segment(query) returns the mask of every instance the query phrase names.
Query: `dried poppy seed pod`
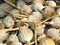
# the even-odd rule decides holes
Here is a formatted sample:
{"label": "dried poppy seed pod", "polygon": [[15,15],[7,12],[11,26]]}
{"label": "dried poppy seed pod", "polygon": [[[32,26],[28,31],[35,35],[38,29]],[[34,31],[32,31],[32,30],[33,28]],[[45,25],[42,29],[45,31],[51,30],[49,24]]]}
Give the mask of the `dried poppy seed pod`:
{"label": "dried poppy seed pod", "polygon": [[4,22],[5,27],[10,27],[14,25],[14,21],[11,16],[6,16],[4,20],[3,19],[3,24]]}
{"label": "dried poppy seed pod", "polygon": [[37,19],[41,20],[42,18],[42,14],[39,12],[34,12],[31,14],[37,18]]}
{"label": "dried poppy seed pod", "polygon": [[54,41],[50,38],[43,38],[42,40],[41,38],[39,45],[55,45]]}
{"label": "dried poppy seed pod", "polygon": [[33,33],[30,29],[23,27],[21,27],[19,31],[18,38],[19,36],[20,41],[24,43],[29,42],[31,41],[33,37]]}
{"label": "dried poppy seed pod", "polygon": [[27,3],[34,1],[32,0],[23,0]]}
{"label": "dried poppy seed pod", "polygon": [[59,30],[54,28],[50,28],[46,33],[48,37],[50,37],[56,41],[60,40],[60,36],[58,35],[60,35],[60,31]]}
{"label": "dried poppy seed pod", "polygon": [[6,40],[7,37],[8,39],[8,33],[4,32],[4,30],[0,30],[0,40],[1,42],[5,40]]}
{"label": "dried poppy seed pod", "polygon": [[0,5],[0,17],[4,17],[7,13],[1,9],[5,9],[8,10],[8,11],[12,9],[12,8],[9,4],[5,3],[1,4]]}
{"label": "dried poppy seed pod", "polygon": [[18,0],[17,2],[17,6],[20,10],[22,6],[26,5],[26,3],[22,0]]}
{"label": "dried poppy seed pod", "polygon": [[52,15],[55,11],[54,12],[54,8],[53,8],[46,6],[44,10],[42,11],[44,19],[45,18],[49,18],[51,15],[52,17]]}
{"label": "dried poppy seed pod", "polygon": [[19,42],[18,37],[17,38],[16,34],[13,34],[8,38],[7,43],[12,42]]}
{"label": "dried poppy seed pod", "polygon": [[46,1],[48,2],[48,6],[56,6],[57,5],[56,2],[55,2],[51,0],[52,1]]}
{"label": "dried poppy seed pod", "polygon": [[43,34],[44,33],[44,29],[45,25],[37,25],[35,30],[37,30],[37,35],[39,35],[39,36]]}
{"label": "dried poppy seed pod", "polygon": [[22,43],[20,42],[12,42],[8,44],[6,45],[22,45]]}
{"label": "dried poppy seed pod", "polygon": [[19,10],[13,9],[9,11],[14,14],[19,14]]}
{"label": "dried poppy seed pod", "polygon": [[41,11],[45,8],[42,4],[35,2],[34,1],[34,6],[33,7],[35,11]]}
{"label": "dried poppy seed pod", "polygon": [[[21,11],[22,14],[28,15],[32,13],[32,9],[27,5],[23,5],[25,6],[22,6]],[[27,11],[27,9],[28,9],[28,10]]]}
{"label": "dried poppy seed pod", "polygon": [[50,23],[53,27],[58,28],[60,27],[60,17],[56,17],[52,19]]}
{"label": "dried poppy seed pod", "polygon": [[60,17],[60,8],[58,10],[57,8],[57,13]]}

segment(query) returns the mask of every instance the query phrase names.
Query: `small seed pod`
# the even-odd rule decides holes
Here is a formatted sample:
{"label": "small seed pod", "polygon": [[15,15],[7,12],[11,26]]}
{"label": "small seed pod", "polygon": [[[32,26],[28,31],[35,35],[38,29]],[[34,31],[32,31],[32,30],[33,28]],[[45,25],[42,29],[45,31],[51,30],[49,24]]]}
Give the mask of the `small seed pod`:
{"label": "small seed pod", "polygon": [[2,21],[0,19],[0,29],[4,29],[4,25]]}
{"label": "small seed pod", "polygon": [[10,12],[14,14],[19,14],[19,10],[14,9],[13,8]]}
{"label": "small seed pod", "polygon": [[37,30],[37,35],[39,35],[39,36],[43,34],[44,33],[44,29],[45,25],[37,25],[35,30]]}
{"label": "small seed pod", "polygon": [[0,30],[0,40],[1,42],[5,40],[6,40],[7,37],[8,39],[8,33],[4,32],[4,30]]}
{"label": "small seed pod", "polygon": [[22,6],[26,5],[26,3],[22,0],[18,0],[17,2],[17,6],[20,10]]}
{"label": "small seed pod", "polygon": [[34,2],[33,10],[34,9],[36,11],[42,11],[42,9],[46,8],[40,3]]}
{"label": "small seed pod", "polygon": [[42,40],[41,38],[39,45],[55,45],[54,41],[50,38],[43,38]]}
{"label": "small seed pod", "polygon": [[58,35],[60,35],[60,31],[59,30],[54,28],[50,28],[46,33],[48,37],[50,37],[56,41],[60,40],[60,36]]}
{"label": "small seed pod", "polygon": [[5,9],[8,10],[8,11],[12,9],[12,8],[9,4],[5,3],[1,4],[0,5],[0,17],[4,17],[7,13],[1,9]]}
{"label": "small seed pod", "polygon": [[48,2],[48,6],[56,6],[57,5],[56,2],[55,2],[52,0],[50,1],[46,1]]}
{"label": "small seed pod", "polygon": [[32,40],[33,36],[33,32],[31,30],[24,26],[25,27],[21,27],[19,31],[18,38],[19,36],[20,41],[24,43],[29,42]]}
{"label": "small seed pod", "polygon": [[34,1],[32,0],[23,0],[27,3]]}
{"label": "small seed pod", "polygon": [[52,17],[52,15],[55,11],[54,12],[54,8],[53,8],[46,6],[44,10],[42,11],[44,19],[45,18],[49,18],[51,15]]}
{"label": "small seed pod", "polygon": [[12,42],[8,44],[6,45],[22,45],[22,43],[20,42]]}
{"label": "small seed pod", "polygon": [[12,42],[19,42],[18,37],[17,38],[16,34],[13,34],[8,38],[7,43]]}
{"label": "small seed pod", "polygon": [[12,17],[10,16],[6,16],[3,21],[3,22],[5,26],[6,27],[10,27],[14,25],[14,21]]}
{"label": "small seed pod", "polygon": [[37,18],[37,19],[41,20],[42,18],[42,14],[39,12],[34,12],[31,14]]}
{"label": "small seed pod", "polygon": [[[22,14],[28,15],[32,13],[32,9],[27,5],[23,5],[25,6],[22,6],[21,11]],[[27,11],[27,9],[28,9],[28,10]]]}
{"label": "small seed pod", "polygon": [[56,17],[52,19],[50,23],[53,27],[58,28],[60,27],[60,17]]}
{"label": "small seed pod", "polygon": [[57,13],[60,17],[60,8],[58,10],[57,8]]}

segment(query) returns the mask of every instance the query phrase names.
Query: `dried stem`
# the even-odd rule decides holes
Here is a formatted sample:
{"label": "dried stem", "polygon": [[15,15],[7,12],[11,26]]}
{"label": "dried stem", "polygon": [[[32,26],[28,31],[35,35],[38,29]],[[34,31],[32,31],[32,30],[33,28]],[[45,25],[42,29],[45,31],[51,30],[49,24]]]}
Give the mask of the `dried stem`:
{"label": "dried stem", "polygon": [[20,9],[16,7],[17,6],[12,3],[6,0],[4,0],[5,2],[14,7],[20,11]]}

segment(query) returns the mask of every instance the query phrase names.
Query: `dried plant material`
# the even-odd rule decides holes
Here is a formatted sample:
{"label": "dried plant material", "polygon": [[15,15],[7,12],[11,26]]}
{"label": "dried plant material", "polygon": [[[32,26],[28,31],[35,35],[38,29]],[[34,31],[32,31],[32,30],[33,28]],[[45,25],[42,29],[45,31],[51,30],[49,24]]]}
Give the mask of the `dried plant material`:
{"label": "dried plant material", "polygon": [[4,20],[3,19],[3,24],[4,22],[5,27],[10,27],[14,25],[14,21],[11,16],[6,16]]}
{"label": "dried plant material", "polygon": [[0,29],[4,29],[4,25],[2,21],[0,19]]}
{"label": "dried plant material", "polygon": [[55,11],[53,10],[55,9],[48,6],[47,5],[43,11],[42,11],[44,19],[45,18],[50,18],[48,17],[52,16],[52,13],[53,15]]}
{"label": "dried plant material", "polygon": [[0,43],[0,45],[5,45],[7,44]]}
{"label": "dried plant material", "polygon": [[2,8],[7,10],[11,10],[13,8],[11,6],[6,3],[2,3],[4,4],[0,4],[0,17],[4,17],[7,13],[2,10]]}
{"label": "dried plant material", "polygon": [[22,6],[26,5],[26,3],[22,0],[18,0],[17,2],[17,6],[20,10]]}
{"label": "dried plant material", "polygon": [[[21,11],[22,14],[28,15],[32,13],[32,9],[27,5],[23,5],[25,6],[22,6]],[[27,9],[28,9],[28,10],[27,11]]]}
{"label": "dried plant material", "polygon": [[58,10],[57,8],[57,13],[60,17],[60,8]]}
{"label": "dried plant material", "polygon": [[40,44],[38,45],[55,45],[54,41],[50,38],[44,38],[40,40]]}
{"label": "dried plant material", "polygon": [[58,28],[60,27],[60,17],[56,17],[52,19],[50,23],[53,27]]}
{"label": "dried plant material", "polygon": [[60,35],[60,31],[59,30],[54,28],[50,28],[47,32],[46,35],[47,33],[47,37],[48,36],[55,40],[56,41],[60,40],[60,36],[58,35]]}
{"label": "dried plant material", "polygon": [[52,7],[57,5],[56,2],[55,2],[52,0],[50,1],[46,1],[48,2],[48,6],[51,6]]}
{"label": "dried plant material", "polygon": [[20,41],[26,43],[26,42],[30,42],[31,41],[33,37],[33,33],[32,30],[29,29],[25,27],[21,27],[19,31],[18,38],[19,36]]}
{"label": "dried plant material", "polygon": [[34,1],[32,0],[23,0],[28,3]]}

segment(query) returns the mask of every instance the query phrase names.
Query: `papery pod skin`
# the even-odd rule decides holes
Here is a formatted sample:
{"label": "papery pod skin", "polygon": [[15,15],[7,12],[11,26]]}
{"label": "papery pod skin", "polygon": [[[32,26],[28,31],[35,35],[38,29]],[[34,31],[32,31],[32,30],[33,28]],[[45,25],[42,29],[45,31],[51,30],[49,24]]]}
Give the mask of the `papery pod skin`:
{"label": "papery pod skin", "polygon": [[60,17],[56,17],[52,19],[50,23],[52,26],[52,27],[59,28],[60,26]]}
{"label": "papery pod skin", "polygon": [[17,2],[17,6],[20,10],[22,7],[23,6],[27,4],[22,0],[18,0]]}
{"label": "papery pod skin", "polygon": [[29,29],[25,27],[21,27],[19,31],[18,38],[19,36],[20,41],[24,43],[29,42],[30,42],[33,37],[33,32]]}
{"label": "papery pod skin", "polygon": [[20,42],[10,42],[12,43],[7,43],[7,45],[22,45],[22,43]]}
{"label": "papery pod skin", "polygon": [[17,36],[15,35],[17,34],[13,34],[8,38],[7,43],[12,42],[19,42],[19,40]]}
{"label": "papery pod skin", "polygon": [[[25,6],[22,6],[21,11],[22,14],[28,15],[32,13],[32,9],[27,5],[23,5]],[[28,9],[28,10],[27,11],[27,9]]]}
{"label": "papery pod skin", "polygon": [[5,45],[7,44],[0,43],[0,45]]}
{"label": "papery pod skin", "polygon": [[60,17],[60,8],[57,9],[57,13]]}
{"label": "papery pod skin", "polygon": [[59,37],[60,33],[59,34],[60,31],[59,30],[54,28],[50,28],[46,33],[48,37],[52,37],[51,38],[56,41],[60,40],[60,35]]}
{"label": "papery pod skin", "polygon": [[55,45],[54,41],[50,38],[43,38],[42,40],[41,38],[39,45]]}
{"label": "papery pod skin", "polygon": [[0,5],[0,17],[4,17],[6,15],[8,14],[2,9],[8,10],[8,11],[12,9],[12,8],[9,4],[5,3],[1,4]]}
{"label": "papery pod skin", "polygon": [[7,39],[8,37],[8,33],[4,32],[4,30],[0,30],[0,40],[1,42]]}
{"label": "papery pod skin", "polygon": [[5,26],[6,27],[10,27],[14,25],[14,21],[12,17],[10,16],[6,16],[3,21],[3,22]]}
{"label": "papery pod skin", "polygon": [[55,11],[53,10],[55,9],[48,6],[47,5],[43,11],[42,11],[44,19],[45,18],[50,18],[48,17],[52,16],[52,13],[53,15]]}

